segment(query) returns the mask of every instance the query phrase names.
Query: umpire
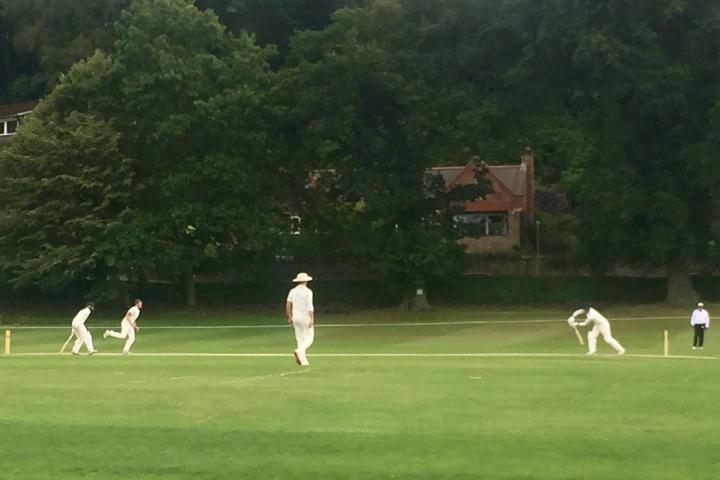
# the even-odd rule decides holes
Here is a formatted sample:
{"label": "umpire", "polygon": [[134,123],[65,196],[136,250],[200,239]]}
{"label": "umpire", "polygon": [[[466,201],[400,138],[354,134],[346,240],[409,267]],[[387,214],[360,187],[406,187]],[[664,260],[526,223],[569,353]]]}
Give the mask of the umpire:
{"label": "umpire", "polygon": [[690,323],[694,330],[693,345],[693,350],[698,348],[703,349],[704,337],[704,331],[710,327],[710,320],[708,312],[704,308],[704,303],[698,303],[696,308],[692,313]]}

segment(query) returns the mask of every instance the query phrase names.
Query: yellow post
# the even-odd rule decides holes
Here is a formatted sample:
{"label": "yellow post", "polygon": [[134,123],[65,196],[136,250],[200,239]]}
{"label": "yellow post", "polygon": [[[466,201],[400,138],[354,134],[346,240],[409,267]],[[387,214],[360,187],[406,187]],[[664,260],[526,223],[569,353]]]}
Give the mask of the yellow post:
{"label": "yellow post", "polygon": [[664,356],[668,356],[669,354],[669,345],[668,334],[668,330],[664,330]]}
{"label": "yellow post", "polygon": [[7,330],[5,331],[4,340],[4,353],[5,355],[9,355],[11,350],[11,330]]}

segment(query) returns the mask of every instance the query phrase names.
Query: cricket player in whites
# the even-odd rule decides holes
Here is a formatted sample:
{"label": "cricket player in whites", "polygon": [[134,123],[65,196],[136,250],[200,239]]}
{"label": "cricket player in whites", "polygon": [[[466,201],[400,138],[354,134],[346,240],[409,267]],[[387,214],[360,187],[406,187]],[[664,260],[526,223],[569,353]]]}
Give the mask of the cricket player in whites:
{"label": "cricket player in whites", "polygon": [[[594,324],[591,330],[589,330],[587,335],[588,345],[588,350],[587,354],[591,355],[596,353],[597,337],[601,334],[605,342],[614,348],[619,355],[625,354],[625,350],[622,346],[612,335],[609,320],[592,307],[584,305],[570,316],[567,321],[571,327],[580,326],[586,326],[592,322]],[[585,314],[585,320],[579,324],[577,321],[577,317]]]}
{"label": "cricket player in whites", "polygon": [[307,283],[313,279],[306,273],[302,272],[297,275],[293,282],[299,284],[290,290],[286,302],[286,313],[288,324],[294,328],[297,347],[293,352],[296,362],[300,365],[305,366],[309,365],[306,355],[306,351],[312,344],[314,340],[314,317],[313,294],[311,290],[307,287]]}
{"label": "cricket player in whites", "polygon": [[120,339],[126,339],[126,340],[122,353],[126,355],[130,353],[130,349],[135,340],[135,333],[140,330],[136,323],[143,305],[143,301],[140,299],[135,299],[134,306],[129,309],[121,322],[121,332],[119,333],[110,330],[106,330],[103,335],[103,339],[109,336]]}
{"label": "cricket player in whites", "polygon": [[85,344],[89,355],[96,353],[96,351],[93,345],[92,336],[84,324],[94,309],[94,304],[90,301],[86,306],[86,307],[78,311],[72,321],[72,332],[76,338],[73,346],[71,352],[74,355],[79,355],[79,352],[83,344]]}

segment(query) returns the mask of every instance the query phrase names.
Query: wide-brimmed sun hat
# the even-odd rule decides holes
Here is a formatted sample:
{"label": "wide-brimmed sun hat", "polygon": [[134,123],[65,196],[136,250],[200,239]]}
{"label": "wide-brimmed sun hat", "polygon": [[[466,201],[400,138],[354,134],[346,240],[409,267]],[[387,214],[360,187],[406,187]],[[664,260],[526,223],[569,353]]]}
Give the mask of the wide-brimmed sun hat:
{"label": "wide-brimmed sun hat", "polygon": [[298,282],[308,282],[312,280],[313,278],[306,273],[302,272],[297,274],[297,275],[292,281],[297,283]]}

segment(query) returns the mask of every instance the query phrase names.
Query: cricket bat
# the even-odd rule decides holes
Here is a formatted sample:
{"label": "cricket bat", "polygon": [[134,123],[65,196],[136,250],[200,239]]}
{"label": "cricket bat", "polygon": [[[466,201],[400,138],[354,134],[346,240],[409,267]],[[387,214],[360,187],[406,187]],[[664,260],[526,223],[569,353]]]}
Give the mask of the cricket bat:
{"label": "cricket bat", "polygon": [[74,335],[74,332],[70,331],[72,332],[63,345],[60,350],[60,353],[63,353],[68,344],[72,339]]}
{"label": "cricket bat", "polygon": [[580,344],[580,345],[584,345],[584,341],[582,336],[578,330],[576,326],[572,326],[573,329],[578,340]]}

